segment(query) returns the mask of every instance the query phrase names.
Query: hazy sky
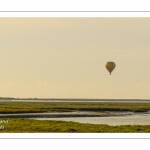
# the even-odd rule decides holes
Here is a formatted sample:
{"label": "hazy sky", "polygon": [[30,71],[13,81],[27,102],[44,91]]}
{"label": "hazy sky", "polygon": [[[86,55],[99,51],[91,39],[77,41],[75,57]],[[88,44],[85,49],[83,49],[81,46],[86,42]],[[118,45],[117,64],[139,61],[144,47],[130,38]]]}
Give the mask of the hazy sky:
{"label": "hazy sky", "polygon": [[[150,98],[150,18],[0,18],[0,97],[31,98],[37,97],[38,98],[115,98]],[[107,61],[113,61],[116,63],[116,67],[111,76],[104,66]]]}

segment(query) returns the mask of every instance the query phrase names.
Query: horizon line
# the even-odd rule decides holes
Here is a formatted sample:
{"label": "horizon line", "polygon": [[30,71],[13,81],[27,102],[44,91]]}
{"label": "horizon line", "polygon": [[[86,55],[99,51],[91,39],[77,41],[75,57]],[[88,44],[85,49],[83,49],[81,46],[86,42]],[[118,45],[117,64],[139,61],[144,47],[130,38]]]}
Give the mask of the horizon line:
{"label": "horizon line", "polygon": [[15,99],[20,100],[18,99],[23,100],[21,99],[27,100],[25,99],[31,100],[29,99],[33,100],[31,99],[36,100],[34,99],[38,100],[42,100],[40,99],[47,100],[150,100],[150,99],[146,98],[22,98],[8,97],[0,97],[0,99]]}

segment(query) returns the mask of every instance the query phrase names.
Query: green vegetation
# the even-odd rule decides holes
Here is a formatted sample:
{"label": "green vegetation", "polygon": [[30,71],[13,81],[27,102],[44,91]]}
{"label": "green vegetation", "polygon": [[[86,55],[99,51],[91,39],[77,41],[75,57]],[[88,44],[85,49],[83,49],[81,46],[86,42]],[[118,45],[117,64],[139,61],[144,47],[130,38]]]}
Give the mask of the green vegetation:
{"label": "green vegetation", "polygon": [[124,111],[141,112],[145,112],[150,110],[150,103],[134,103],[108,102],[10,102],[12,101],[8,102],[4,101],[6,102],[0,102],[0,113],[23,113],[42,112],[61,112],[80,111],[94,111],[98,112],[109,111]]}
{"label": "green vegetation", "polygon": [[[7,133],[146,133],[150,132],[150,125],[127,125],[115,126],[103,125],[89,124],[85,124],[73,122],[58,121],[42,120],[23,119],[21,118],[1,118],[0,121],[0,132]],[[2,102],[1,100],[0,105],[0,113],[15,113],[48,112],[58,112],[79,111],[93,111],[97,112],[110,111],[129,111],[138,112],[149,111],[150,109],[150,103],[132,103],[110,102],[13,102],[9,101]],[[8,123],[4,123],[3,120],[9,120]]]}
{"label": "green vegetation", "polygon": [[85,124],[73,122],[58,121],[42,120],[23,119],[19,119],[11,118],[13,119],[4,118],[0,120],[8,120],[8,123],[1,123],[0,126],[4,126],[4,129],[0,129],[0,132],[3,133],[146,133],[150,132],[150,125],[129,125],[113,126],[103,125],[89,124]]}

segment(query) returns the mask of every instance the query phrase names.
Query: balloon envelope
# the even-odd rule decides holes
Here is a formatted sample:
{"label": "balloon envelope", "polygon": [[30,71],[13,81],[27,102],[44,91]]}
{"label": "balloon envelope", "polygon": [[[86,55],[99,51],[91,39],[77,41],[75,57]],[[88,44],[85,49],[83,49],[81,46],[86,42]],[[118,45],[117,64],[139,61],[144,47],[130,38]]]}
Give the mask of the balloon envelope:
{"label": "balloon envelope", "polygon": [[110,75],[111,75],[112,70],[113,71],[116,66],[117,65],[113,62],[107,62],[105,66],[108,71],[109,71]]}

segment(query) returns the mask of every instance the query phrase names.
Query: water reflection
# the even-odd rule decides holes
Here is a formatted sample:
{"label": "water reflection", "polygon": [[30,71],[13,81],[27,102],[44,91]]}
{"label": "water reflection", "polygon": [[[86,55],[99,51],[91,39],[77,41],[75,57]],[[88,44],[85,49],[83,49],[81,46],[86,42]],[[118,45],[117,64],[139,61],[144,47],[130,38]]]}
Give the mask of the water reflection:
{"label": "water reflection", "polygon": [[66,121],[70,121],[82,123],[97,124],[104,124],[116,126],[117,125],[150,125],[150,114],[133,114],[131,115],[119,116],[103,117],[78,117],[62,118],[35,118],[38,120],[53,120]]}

